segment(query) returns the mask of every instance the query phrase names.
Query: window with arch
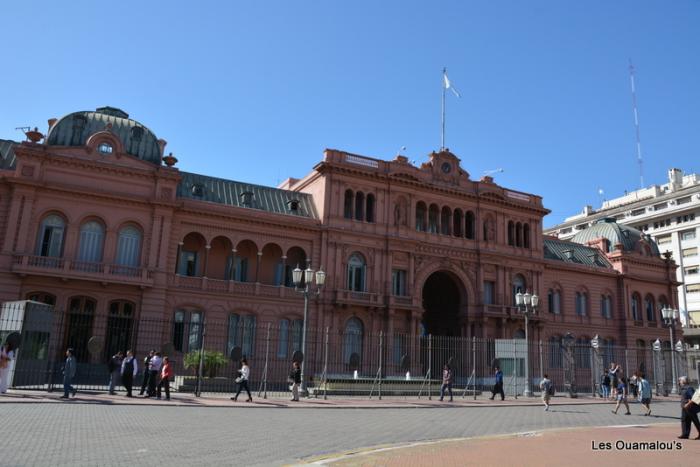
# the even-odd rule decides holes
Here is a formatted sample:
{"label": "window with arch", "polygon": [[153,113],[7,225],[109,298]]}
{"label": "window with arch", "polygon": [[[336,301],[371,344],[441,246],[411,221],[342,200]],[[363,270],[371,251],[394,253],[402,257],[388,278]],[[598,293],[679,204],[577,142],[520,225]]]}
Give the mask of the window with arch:
{"label": "window with arch", "polygon": [[69,299],[69,313],[66,325],[65,341],[64,348],[73,348],[75,352],[75,356],[77,360],[83,362],[88,361],[89,357],[87,344],[92,335],[92,330],[96,306],[96,302],[94,298],[83,296],[77,296]]}
{"label": "window with arch", "polygon": [[349,258],[347,270],[347,281],[348,290],[359,292],[365,292],[365,287],[366,265],[364,258],[359,254],[355,253]]}
{"label": "window with arch", "polygon": [[656,323],[656,317],[654,299],[650,294],[645,297],[644,303],[646,314],[646,318],[648,322],[652,323]]}
{"label": "window with arch", "polygon": [[631,316],[634,321],[641,321],[641,315],[640,310],[641,306],[641,302],[639,294],[633,292],[630,303],[631,309]]}
{"label": "window with arch", "polygon": [[358,355],[360,362],[362,361],[362,352],[364,332],[364,327],[362,322],[359,318],[353,317],[346,322],[343,339],[344,344],[343,348],[344,360],[345,364],[349,364],[352,356],[354,354]]}
{"label": "window with arch", "polygon": [[560,290],[555,288],[551,288],[548,292],[548,309],[549,313],[557,314],[561,314],[561,294]]}
{"label": "window with arch", "polygon": [[523,245],[523,228],[521,223],[517,221],[515,228],[515,243],[517,247],[522,247]]}
{"label": "window with arch", "polygon": [[473,211],[466,211],[465,216],[465,237],[468,239],[475,239],[475,217]]}
{"label": "window with arch", "polygon": [[108,311],[107,330],[104,356],[106,360],[119,351],[125,352],[131,348],[131,339],[134,317],[135,319],[135,307],[132,302],[123,300],[110,301]]}
{"label": "window with arch", "polygon": [[118,231],[117,251],[115,261],[117,265],[136,268],[140,266],[140,254],[142,234],[140,230],[133,226],[125,226]]}
{"label": "window with arch", "polygon": [[354,200],[353,191],[347,188],[344,195],[344,218],[349,219],[353,219],[353,208]]}
{"label": "window with arch", "polygon": [[450,231],[452,222],[452,214],[451,209],[445,206],[441,211],[441,221],[440,226],[442,235],[451,235]]}
{"label": "window with arch", "polygon": [[279,320],[278,339],[278,345],[277,358],[287,358],[288,354],[289,340],[289,320],[285,319]]}
{"label": "window with arch", "polygon": [[102,262],[102,258],[105,232],[103,225],[99,222],[94,220],[83,223],[80,228],[78,256],[78,261],[90,263],[98,263]]}
{"label": "window with arch", "polygon": [[416,226],[416,230],[424,232],[427,231],[427,222],[426,224],[427,209],[425,203],[419,201],[416,205],[416,217],[415,222]]}
{"label": "window with arch", "polygon": [[526,293],[526,283],[524,278],[521,274],[517,274],[513,277],[512,284],[512,305],[516,307],[516,293]]}
{"label": "window with arch", "polygon": [[580,337],[576,339],[574,350],[574,359],[575,369],[589,369],[591,366],[591,350],[590,339],[587,337]]}
{"label": "window with arch", "polygon": [[530,240],[530,228],[529,224],[525,223],[523,226],[523,246],[526,248],[530,248],[531,241]]}
{"label": "window with arch", "polygon": [[355,220],[361,221],[364,220],[364,210],[365,198],[364,194],[359,190],[355,195]]}
{"label": "window with arch", "polygon": [[439,220],[440,214],[437,205],[431,204],[429,208],[428,217],[428,231],[431,233],[438,233],[439,229]]}
{"label": "window with arch", "polygon": [[37,255],[40,256],[58,258],[62,256],[65,231],[65,222],[60,216],[54,214],[44,217],[41,223],[39,233],[39,238],[37,248]]}
{"label": "window with arch", "polygon": [[452,229],[454,237],[461,237],[463,234],[462,225],[463,221],[462,212],[460,209],[455,209],[453,213],[453,224]]}
{"label": "window with arch", "polygon": [[549,364],[550,368],[563,368],[563,361],[562,336],[551,336],[548,343],[549,345]]}
{"label": "window with arch", "polygon": [[26,299],[29,300],[42,303],[53,306],[55,306],[56,302],[56,297],[50,293],[44,292],[31,292],[26,295]]}
{"label": "window with arch", "polygon": [[373,194],[367,194],[366,201],[366,205],[365,216],[366,222],[371,223],[375,223],[375,204],[376,206],[375,197]]}
{"label": "window with arch", "polygon": [[203,313],[198,310],[179,309],[175,311],[173,322],[173,344],[176,351],[183,352],[189,352],[201,349],[202,335]]}
{"label": "window with arch", "polygon": [[509,221],[508,223],[507,230],[507,242],[509,246],[515,246],[515,225],[513,221]]}
{"label": "window with arch", "polygon": [[242,355],[248,357],[254,354],[255,343],[256,321],[255,315],[240,315],[232,312],[229,316],[229,323],[227,347],[229,357],[233,348],[241,347]]}
{"label": "window with arch", "polygon": [[577,291],[575,295],[575,311],[578,316],[586,316],[588,308],[588,294],[584,291]]}
{"label": "window with arch", "polygon": [[605,294],[601,296],[601,316],[607,319],[612,319],[612,297]]}

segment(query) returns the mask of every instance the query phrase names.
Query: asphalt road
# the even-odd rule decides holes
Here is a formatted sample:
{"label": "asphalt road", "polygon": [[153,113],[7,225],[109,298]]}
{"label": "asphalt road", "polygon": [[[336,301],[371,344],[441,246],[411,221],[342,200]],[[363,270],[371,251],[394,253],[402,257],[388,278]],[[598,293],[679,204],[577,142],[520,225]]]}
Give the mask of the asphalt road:
{"label": "asphalt road", "polygon": [[[391,443],[509,433],[564,427],[666,423],[676,421],[679,414],[679,403],[664,402],[653,405],[653,416],[640,416],[641,406],[632,404],[632,416],[612,415],[612,405],[561,405],[546,413],[539,407],[516,407],[331,409],[218,407],[112,406],[69,402],[65,404],[4,403],[0,407],[1,430],[0,465],[102,466],[121,465],[277,465],[293,463],[319,455]],[[504,460],[510,458],[505,450]]]}

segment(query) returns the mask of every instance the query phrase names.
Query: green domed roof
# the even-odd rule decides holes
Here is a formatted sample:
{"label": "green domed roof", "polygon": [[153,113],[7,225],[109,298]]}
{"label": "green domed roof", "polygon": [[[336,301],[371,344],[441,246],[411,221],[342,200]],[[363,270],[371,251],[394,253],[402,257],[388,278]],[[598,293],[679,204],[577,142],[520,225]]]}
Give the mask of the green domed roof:
{"label": "green domed roof", "polygon": [[599,238],[605,238],[609,240],[609,251],[613,251],[616,244],[622,244],[624,251],[639,251],[639,242],[643,240],[651,246],[651,254],[654,256],[661,256],[657,245],[648,235],[630,226],[622,224],[618,224],[614,218],[604,218],[599,220],[590,227],[577,233],[570,241],[584,245],[589,242]]}
{"label": "green domed roof", "polygon": [[61,118],[51,127],[46,138],[46,144],[61,146],[84,146],[89,137],[93,134],[107,129],[120,140],[126,152],[142,160],[161,165],[161,151],[157,138],[153,132],[143,125],[129,117],[127,113],[119,109],[111,107],[102,107],[92,111],[82,111],[69,114]]}

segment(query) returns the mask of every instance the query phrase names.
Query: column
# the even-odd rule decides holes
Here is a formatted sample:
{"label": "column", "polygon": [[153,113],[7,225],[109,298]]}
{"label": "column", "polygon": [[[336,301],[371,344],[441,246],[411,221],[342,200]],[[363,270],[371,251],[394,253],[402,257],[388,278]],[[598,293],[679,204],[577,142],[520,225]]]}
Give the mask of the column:
{"label": "column", "polygon": [[212,245],[208,244],[205,247],[205,256],[204,260],[203,277],[206,278],[208,277],[209,254],[210,252],[211,246]]}

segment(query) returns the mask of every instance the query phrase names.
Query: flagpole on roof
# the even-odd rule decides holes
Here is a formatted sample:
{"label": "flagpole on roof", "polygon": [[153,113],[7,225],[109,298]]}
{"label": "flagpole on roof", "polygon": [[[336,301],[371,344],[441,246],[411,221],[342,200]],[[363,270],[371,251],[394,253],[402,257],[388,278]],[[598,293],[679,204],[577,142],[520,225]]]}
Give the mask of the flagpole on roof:
{"label": "flagpole on roof", "polygon": [[446,89],[445,82],[446,76],[446,68],[443,68],[442,91],[442,104],[441,111],[442,109],[441,130],[441,150],[445,148],[445,99]]}

